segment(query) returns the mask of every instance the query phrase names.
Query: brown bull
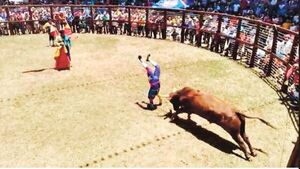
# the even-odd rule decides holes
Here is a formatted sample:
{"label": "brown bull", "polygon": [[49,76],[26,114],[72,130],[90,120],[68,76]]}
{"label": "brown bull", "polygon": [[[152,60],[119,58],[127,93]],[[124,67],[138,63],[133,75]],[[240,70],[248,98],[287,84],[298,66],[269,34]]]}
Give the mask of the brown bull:
{"label": "brown bull", "polygon": [[227,104],[223,101],[211,95],[198,90],[193,89],[189,87],[184,87],[184,88],[175,92],[169,94],[169,99],[172,104],[174,109],[177,112],[171,117],[177,117],[177,114],[184,112],[188,113],[188,120],[191,114],[196,114],[206,119],[211,123],[215,123],[220,126],[229,133],[232,137],[238,144],[244,153],[247,160],[250,160],[249,156],[247,152],[246,143],[250,150],[251,156],[256,156],[256,153],[254,152],[248,137],[245,132],[245,118],[251,118],[258,119],[269,126],[275,128],[269,124],[269,123],[262,119],[257,117],[250,117],[243,114],[238,111]]}

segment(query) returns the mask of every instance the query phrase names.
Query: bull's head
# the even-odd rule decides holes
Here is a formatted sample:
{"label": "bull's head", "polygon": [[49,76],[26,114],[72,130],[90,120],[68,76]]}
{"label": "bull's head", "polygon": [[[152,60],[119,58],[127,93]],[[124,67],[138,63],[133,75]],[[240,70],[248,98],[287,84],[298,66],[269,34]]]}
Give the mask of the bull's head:
{"label": "bull's head", "polygon": [[180,106],[179,95],[178,96],[177,92],[172,92],[171,94],[170,92],[168,99],[170,102],[171,104],[172,102],[173,108],[176,112],[178,110]]}

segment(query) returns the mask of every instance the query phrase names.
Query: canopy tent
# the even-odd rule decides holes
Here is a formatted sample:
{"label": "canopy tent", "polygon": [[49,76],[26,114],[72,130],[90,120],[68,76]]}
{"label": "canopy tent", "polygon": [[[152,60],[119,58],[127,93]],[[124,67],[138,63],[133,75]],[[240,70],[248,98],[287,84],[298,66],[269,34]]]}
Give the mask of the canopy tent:
{"label": "canopy tent", "polygon": [[171,8],[175,9],[173,8],[178,9],[186,8],[189,6],[182,0],[160,0],[160,1],[156,3],[151,7],[158,8]]}
{"label": "canopy tent", "polygon": [[27,3],[30,1],[28,0],[9,0],[9,2],[13,2],[14,4],[18,4]]}

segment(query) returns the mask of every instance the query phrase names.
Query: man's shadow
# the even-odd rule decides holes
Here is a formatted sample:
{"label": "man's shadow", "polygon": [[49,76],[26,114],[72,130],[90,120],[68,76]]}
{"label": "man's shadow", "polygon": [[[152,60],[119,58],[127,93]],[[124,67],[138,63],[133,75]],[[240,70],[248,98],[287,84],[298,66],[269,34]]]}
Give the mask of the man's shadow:
{"label": "man's shadow", "polygon": [[73,67],[71,66],[68,68],[61,69],[51,68],[47,68],[37,69],[24,71],[21,73],[36,73],[41,72],[47,70],[55,70],[59,71],[70,70],[70,67]]}
{"label": "man's shadow", "polygon": [[163,114],[164,119],[168,119],[166,118],[172,119],[170,122],[173,123],[182,128],[186,131],[191,133],[192,134],[198,139],[210,145],[223,152],[228,154],[232,154],[236,156],[246,160],[244,157],[234,152],[233,150],[240,149],[237,145],[229,141],[210,131],[204,128],[203,128],[195,122],[191,120],[182,119],[178,117],[178,118],[173,119],[172,111],[171,113],[171,110],[170,112],[164,115]]}
{"label": "man's shadow", "polygon": [[142,103],[137,102],[134,104],[136,104],[141,108],[145,110],[152,110],[150,111],[156,110],[158,106],[161,106],[161,104],[154,104],[153,103],[154,107],[150,107],[150,104],[144,101],[140,102]]}
{"label": "man's shadow", "polygon": [[56,69],[54,68],[44,68],[40,69],[36,69],[34,70],[23,71],[22,73],[32,73],[41,72],[47,70]]}

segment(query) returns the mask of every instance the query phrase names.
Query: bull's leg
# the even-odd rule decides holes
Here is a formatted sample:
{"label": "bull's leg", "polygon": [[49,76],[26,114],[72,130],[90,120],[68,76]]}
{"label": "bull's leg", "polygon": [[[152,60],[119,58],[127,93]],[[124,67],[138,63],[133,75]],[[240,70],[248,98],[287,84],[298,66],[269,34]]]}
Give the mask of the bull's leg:
{"label": "bull's leg", "polygon": [[257,155],[253,150],[253,148],[250,142],[249,137],[245,134],[247,133],[243,133],[242,136],[244,140],[248,146],[250,150],[251,154],[253,157],[257,156]]}
{"label": "bull's leg", "polygon": [[232,138],[236,141],[243,152],[244,152],[246,160],[250,160],[250,158],[248,154],[245,142],[243,140],[242,136],[239,134],[231,134]]}
{"label": "bull's leg", "polygon": [[238,116],[241,122],[240,129],[240,134],[242,137],[244,141],[245,141],[248,146],[250,150],[251,155],[254,157],[258,154],[255,154],[253,150],[253,149],[248,137],[245,132],[245,118],[238,113]]}
{"label": "bull's leg", "polygon": [[172,120],[178,119],[178,114],[185,112],[180,108],[174,112],[171,117],[171,121]]}
{"label": "bull's leg", "polygon": [[191,113],[188,113],[188,120],[191,120]]}
{"label": "bull's leg", "polygon": [[174,111],[176,112],[172,113],[171,120],[179,119],[178,118],[179,111],[178,113],[178,111]]}

